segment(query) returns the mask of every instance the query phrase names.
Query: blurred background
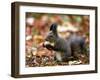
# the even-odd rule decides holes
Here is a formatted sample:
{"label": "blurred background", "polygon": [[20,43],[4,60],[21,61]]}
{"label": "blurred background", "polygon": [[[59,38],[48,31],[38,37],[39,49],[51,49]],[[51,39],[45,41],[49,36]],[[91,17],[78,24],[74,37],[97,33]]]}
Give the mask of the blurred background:
{"label": "blurred background", "polygon": [[[89,48],[89,16],[87,15],[74,15],[56,14],[52,14],[36,13],[31,13],[27,12],[26,15],[26,67],[43,66],[49,66],[56,65],[58,64],[54,61],[54,55],[55,55],[53,51],[47,50],[47,49],[43,47],[43,43],[46,36],[49,31],[50,25],[53,23],[57,23],[58,25],[57,31],[58,31],[59,36],[63,38],[66,38],[70,36],[72,32],[82,36],[86,39],[86,43]],[[87,63],[87,61],[83,61],[83,64]]]}

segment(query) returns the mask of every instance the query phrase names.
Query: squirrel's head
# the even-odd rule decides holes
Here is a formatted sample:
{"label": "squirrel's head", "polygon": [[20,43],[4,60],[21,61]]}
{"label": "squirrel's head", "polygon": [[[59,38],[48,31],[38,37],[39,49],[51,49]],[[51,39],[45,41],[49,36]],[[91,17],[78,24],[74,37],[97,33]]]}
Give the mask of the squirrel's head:
{"label": "squirrel's head", "polygon": [[46,38],[45,39],[44,46],[47,47],[48,46],[53,48],[54,47],[58,37],[57,30],[57,25],[58,24],[54,23],[50,26],[50,31],[48,33]]}

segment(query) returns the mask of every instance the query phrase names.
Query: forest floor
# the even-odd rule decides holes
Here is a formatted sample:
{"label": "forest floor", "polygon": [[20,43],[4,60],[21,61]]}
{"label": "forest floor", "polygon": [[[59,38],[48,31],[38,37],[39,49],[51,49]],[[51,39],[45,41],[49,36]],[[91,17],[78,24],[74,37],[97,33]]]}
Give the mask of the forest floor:
{"label": "forest floor", "polygon": [[84,54],[80,54],[78,59],[76,60],[71,60],[64,62],[59,62],[55,60],[53,56],[51,57],[44,56],[40,57],[38,56],[34,56],[26,57],[26,67],[38,67],[51,66],[58,66],[71,65],[78,65],[85,64],[89,64],[89,56],[88,56]]}

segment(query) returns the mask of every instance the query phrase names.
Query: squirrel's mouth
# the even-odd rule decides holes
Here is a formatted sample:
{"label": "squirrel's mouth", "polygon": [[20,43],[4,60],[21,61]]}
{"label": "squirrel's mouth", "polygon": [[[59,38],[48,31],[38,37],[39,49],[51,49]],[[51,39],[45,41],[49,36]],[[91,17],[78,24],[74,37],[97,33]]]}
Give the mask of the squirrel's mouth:
{"label": "squirrel's mouth", "polygon": [[54,43],[49,41],[45,41],[43,44],[43,46],[50,50],[52,50],[54,48],[55,44]]}

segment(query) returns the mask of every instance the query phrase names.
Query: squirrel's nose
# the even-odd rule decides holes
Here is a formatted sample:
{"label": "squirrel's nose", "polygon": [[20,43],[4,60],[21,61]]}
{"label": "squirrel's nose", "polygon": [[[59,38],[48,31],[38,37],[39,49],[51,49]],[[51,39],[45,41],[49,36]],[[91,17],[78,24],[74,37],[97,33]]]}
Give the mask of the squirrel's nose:
{"label": "squirrel's nose", "polygon": [[49,41],[49,38],[45,38],[45,41]]}

